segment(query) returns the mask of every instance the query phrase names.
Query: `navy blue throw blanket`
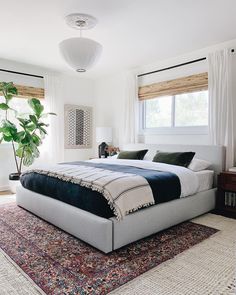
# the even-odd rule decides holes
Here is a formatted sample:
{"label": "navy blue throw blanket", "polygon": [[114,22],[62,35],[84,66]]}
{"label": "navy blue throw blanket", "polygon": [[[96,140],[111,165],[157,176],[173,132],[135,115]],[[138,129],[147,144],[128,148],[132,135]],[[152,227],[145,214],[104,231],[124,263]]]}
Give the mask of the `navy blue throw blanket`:
{"label": "navy blue throw blanket", "polygon": [[[106,199],[99,193],[88,188],[52,177],[32,172],[33,173],[26,174],[21,177],[21,184],[27,189],[53,198],[64,202],[102,217],[107,218],[114,216],[114,214],[110,208]],[[110,164],[77,161],[79,162],[62,163],[65,164],[80,165],[127,173],[139,175],[145,178],[148,182],[151,188],[156,205],[157,204],[170,201],[179,198],[181,193],[181,185],[178,176],[172,173],[146,169],[131,166]]]}

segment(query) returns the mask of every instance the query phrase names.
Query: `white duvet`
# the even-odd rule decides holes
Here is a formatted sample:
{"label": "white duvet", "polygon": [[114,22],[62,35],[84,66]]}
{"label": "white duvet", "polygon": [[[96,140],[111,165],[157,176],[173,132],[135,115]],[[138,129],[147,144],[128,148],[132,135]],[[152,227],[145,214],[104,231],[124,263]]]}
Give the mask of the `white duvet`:
{"label": "white duvet", "polygon": [[99,163],[113,164],[120,165],[134,166],[135,167],[147,169],[160,171],[169,172],[173,173],[177,175],[180,181],[181,187],[181,197],[184,197],[195,194],[198,190],[199,186],[199,181],[197,175],[192,171],[191,170],[181,166],[171,165],[167,164],[148,161],[142,160],[133,160],[113,159],[108,158],[106,159],[97,159],[89,160],[90,162]]}

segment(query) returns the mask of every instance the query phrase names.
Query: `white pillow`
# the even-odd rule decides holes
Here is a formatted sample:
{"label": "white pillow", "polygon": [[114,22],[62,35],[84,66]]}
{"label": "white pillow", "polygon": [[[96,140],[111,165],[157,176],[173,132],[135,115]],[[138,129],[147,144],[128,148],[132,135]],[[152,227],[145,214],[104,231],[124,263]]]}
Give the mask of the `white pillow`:
{"label": "white pillow", "polygon": [[207,161],[201,159],[195,158],[193,158],[193,159],[189,165],[188,168],[189,169],[196,172],[200,171],[205,170],[211,166],[211,163]]}

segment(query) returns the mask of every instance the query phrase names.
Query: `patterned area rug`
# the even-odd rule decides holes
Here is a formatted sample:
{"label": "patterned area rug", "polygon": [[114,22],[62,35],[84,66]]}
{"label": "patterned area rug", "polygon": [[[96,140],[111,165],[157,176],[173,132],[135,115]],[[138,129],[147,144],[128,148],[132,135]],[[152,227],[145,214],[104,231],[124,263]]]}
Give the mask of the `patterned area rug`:
{"label": "patterned area rug", "polygon": [[206,226],[189,222],[186,222],[122,248],[109,254],[104,254],[96,249],[53,226],[14,204],[8,204],[0,207],[0,247],[33,281],[47,294],[106,294],[154,267],[202,241],[218,231],[217,230]]}

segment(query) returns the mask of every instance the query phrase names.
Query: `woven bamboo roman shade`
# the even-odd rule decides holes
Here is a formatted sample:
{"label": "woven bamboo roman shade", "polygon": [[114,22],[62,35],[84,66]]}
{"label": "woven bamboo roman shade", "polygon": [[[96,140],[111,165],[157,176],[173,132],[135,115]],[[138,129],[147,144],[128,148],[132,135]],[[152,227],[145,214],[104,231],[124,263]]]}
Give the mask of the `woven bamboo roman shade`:
{"label": "woven bamboo roman shade", "polygon": [[141,86],[139,88],[138,97],[140,101],[144,100],[151,99],[163,96],[171,96],[179,94],[207,90],[208,88],[208,73],[207,72],[185,77],[180,78],[172,80],[155,83],[149,85]]}
{"label": "woven bamboo roman shade", "polygon": [[33,98],[44,99],[44,89],[42,88],[32,87],[28,86],[18,85],[15,84],[15,88],[16,87],[18,91],[18,96],[16,97],[27,98]]}

